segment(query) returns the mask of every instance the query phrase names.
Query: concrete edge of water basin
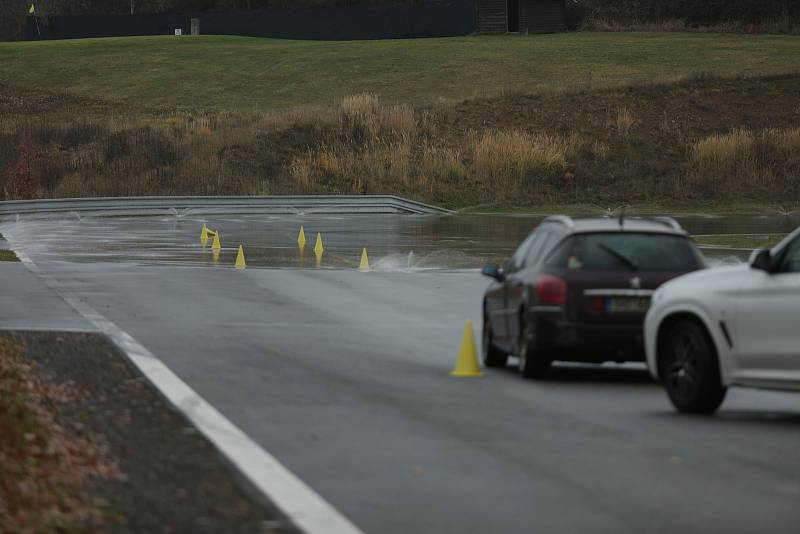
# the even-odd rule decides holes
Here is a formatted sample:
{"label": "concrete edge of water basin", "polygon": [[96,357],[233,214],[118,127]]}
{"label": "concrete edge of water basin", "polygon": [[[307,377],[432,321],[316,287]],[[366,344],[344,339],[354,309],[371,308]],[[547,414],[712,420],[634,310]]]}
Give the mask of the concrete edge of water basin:
{"label": "concrete edge of water basin", "polygon": [[8,201],[0,201],[0,220],[13,220],[19,217],[46,217],[56,215],[97,216],[166,215],[237,214],[257,213],[278,214],[327,213],[346,214],[449,214],[450,210],[391,195],[335,196],[308,196],[261,196],[247,197],[243,196],[161,197],[110,197]]}

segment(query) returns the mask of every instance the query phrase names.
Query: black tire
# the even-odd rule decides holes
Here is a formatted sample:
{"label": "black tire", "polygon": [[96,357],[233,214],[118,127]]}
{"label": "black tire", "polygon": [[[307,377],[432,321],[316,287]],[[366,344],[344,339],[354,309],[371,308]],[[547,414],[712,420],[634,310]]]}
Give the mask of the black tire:
{"label": "black tire", "polygon": [[685,413],[708,414],[714,413],[724,400],[727,390],[721,381],[718,359],[714,345],[703,326],[692,320],[682,320],[674,325],[668,332],[659,349],[659,373],[663,384],[673,405],[678,410]]}
{"label": "black tire", "polygon": [[546,375],[551,365],[551,360],[547,358],[540,352],[535,350],[534,344],[535,342],[533,330],[526,320],[521,326],[520,331],[520,339],[518,345],[519,372],[524,377],[529,379],[534,378],[540,378]]}
{"label": "black tire", "polygon": [[486,367],[497,368],[506,367],[508,360],[508,355],[494,346],[493,341],[493,334],[490,319],[486,316],[483,323],[482,348],[483,363]]}

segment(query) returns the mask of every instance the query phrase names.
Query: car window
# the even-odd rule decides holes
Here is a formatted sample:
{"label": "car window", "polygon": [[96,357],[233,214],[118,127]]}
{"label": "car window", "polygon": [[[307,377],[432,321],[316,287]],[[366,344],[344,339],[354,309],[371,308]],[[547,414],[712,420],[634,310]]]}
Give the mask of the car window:
{"label": "car window", "polygon": [[779,269],[779,272],[788,273],[800,273],[800,237],[798,237],[789,245],[786,252],[783,256]]}
{"label": "car window", "polygon": [[703,268],[702,257],[694,245],[688,238],[667,234],[614,232],[612,233],[593,233],[574,236],[570,248],[560,248],[552,255],[552,261],[561,261],[565,267],[570,269],[599,270],[681,271],[688,271]]}
{"label": "car window", "polygon": [[568,260],[571,255],[574,241],[574,238],[567,238],[555,247],[553,251],[548,254],[545,263],[548,265],[563,267],[567,267]]}
{"label": "car window", "polygon": [[507,264],[507,269],[509,272],[513,272],[522,268],[526,254],[533,242],[537,240],[542,234],[541,230],[536,230],[523,241]]}
{"label": "car window", "polygon": [[554,238],[555,237],[552,232],[547,231],[542,234],[541,238],[532,243],[531,247],[527,252],[524,264],[525,268],[536,264],[544,255],[548,251],[548,247],[553,244]]}

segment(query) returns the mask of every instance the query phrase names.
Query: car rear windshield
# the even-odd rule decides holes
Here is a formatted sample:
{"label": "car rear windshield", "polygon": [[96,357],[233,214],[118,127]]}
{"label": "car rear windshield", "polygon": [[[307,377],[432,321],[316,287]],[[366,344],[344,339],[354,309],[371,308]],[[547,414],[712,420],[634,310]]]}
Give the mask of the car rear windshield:
{"label": "car rear windshield", "polygon": [[689,271],[703,268],[702,256],[689,238],[667,234],[614,232],[612,233],[593,233],[576,235],[566,240],[549,256],[547,263],[571,269],[598,270],[664,271]]}

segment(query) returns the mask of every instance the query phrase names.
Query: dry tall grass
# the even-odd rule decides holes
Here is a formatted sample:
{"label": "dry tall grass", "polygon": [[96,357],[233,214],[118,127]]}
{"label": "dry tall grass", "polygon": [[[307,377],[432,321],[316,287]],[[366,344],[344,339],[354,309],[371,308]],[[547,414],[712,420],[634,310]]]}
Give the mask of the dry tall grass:
{"label": "dry tall grass", "polygon": [[717,196],[730,197],[739,195],[760,196],[767,190],[773,193],[781,193],[795,199],[800,189],[800,128],[786,129],[770,129],[755,131],[745,128],[739,128],[728,133],[709,136],[693,144],[690,149],[689,171],[687,179],[692,187]]}
{"label": "dry tall grass", "polygon": [[592,143],[591,151],[594,157],[601,159],[606,159],[609,155],[611,149],[608,144],[598,139]]}
{"label": "dry tall grass", "polygon": [[442,135],[437,135],[434,116],[424,111],[419,119],[409,106],[383,106],[374,95],[359,95],[343,99],[339,106],[338,128],[329,134],[324,143],[308,149],[289,164],[290,172],[299,189],[305,192],[318,191],[371,193],[401,191],[419,196],[441,196],[462,184],[469,184],[473,190],[495,189],[507,193],[530,193],[532,189],[564,174],[569,152],[575,144],[575,140],[514,130],[506,131],[491,130],[480,132],[470,131],[445,145]]}
{"label": "dry tall grass", "polygon": [[608,117],[592,125],[566,119],[556,128],[517,121],[499,129],[494,122],[465,121],[452,104],[431,105],[421,109],[383,103],[372,94],[345,97],[329,107],[246,115],[204,113],[187,111],[124,117],[88,116],[76,121],[60,115],[8,115],[0,117],[0,199],[95,196],[278,194],[398,194],[437,203],[464,205],[489,201],[503,203],[570,202],[601,197],[652,199],[684,198],[697,192],[711,198],[731,198],[739,194],[761,199],[798,198],[800,129],[738,130],[689,142],[696,135],[680,116],[648,116],[644,110],[623,102],[597,105],[595,115]]}
{"label": "dry tall grass", "polygon": [[615,130],[624,137],[628,137],[632,128],[636,123],[637,121],[632,111],[625,107],[623,107],[616,110],[616,112],[611,121]]}
{"label": "dry tall grass", "polygon": [[447,198],[460,189],[478,198],[486,190],[502,195],[532,195],[564,175],[575,139],[515,130],[468,131],[455,134],[443,131],[442,119],[453,106],[415,110],[407,105],[383,104],[375,95],[363,94],[345,97],[330,108],[297,110],[246,117],[184,112],[137,118],[87,119],[77,122],[19,117],[4,123],[0,135],[0,169],[12,169],[0,175],[0,190],[5,198],[98,196],[167,194],[400,193],[431,200]]}
{"label": "dry tall grass", "polygon": [[475,178],[488,178],[494,182],[518,191],[537,184],[537,182],[564,173],[567,166],[567,157],[574,144],[574,140],[567,140],[544,134],[533,134],[516,130],[507,131],[490,130],[480,133],[473,131],[468,133],[466,145],[471,163],[470,170]]}
{"label": "dry tall grass", "polygon": [[343,133],[347,136],[345,141],[350,143],[361,144],[381,143],[387,140],[406,141],[413,137],[417,126],[413,111],[410,106],[404,105],[385,106],[380,103],[378,97],[372,94],[362,94],[343,98],[339,105],[339,122]]}

